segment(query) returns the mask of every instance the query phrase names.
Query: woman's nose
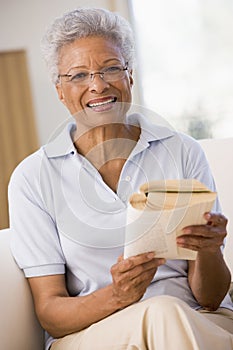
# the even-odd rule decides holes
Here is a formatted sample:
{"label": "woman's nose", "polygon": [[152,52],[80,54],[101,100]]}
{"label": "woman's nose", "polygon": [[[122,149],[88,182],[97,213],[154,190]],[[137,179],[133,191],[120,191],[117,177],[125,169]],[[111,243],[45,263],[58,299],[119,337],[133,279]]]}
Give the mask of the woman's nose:
{"label": "woman's nose", "polygon": [[108,82],[105,81],[103,76],[100,75],[102,74],[96,73],[92,75],[91,80],[89,84],[89,91],[99,93],[103,93],[101,92],[106,91],[109,87],[110,86]]}

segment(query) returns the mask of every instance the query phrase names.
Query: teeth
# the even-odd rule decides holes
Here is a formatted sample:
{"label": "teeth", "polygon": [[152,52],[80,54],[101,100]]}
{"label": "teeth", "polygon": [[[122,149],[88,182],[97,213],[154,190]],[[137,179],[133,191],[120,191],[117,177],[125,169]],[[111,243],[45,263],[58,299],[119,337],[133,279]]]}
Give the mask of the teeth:
{"label": "teeth", "polygon": [[95,107],[105,105],[109,103],[113,102],[116,100],[114,98],[101,102],[91,103],[87,104],[91,107]]}

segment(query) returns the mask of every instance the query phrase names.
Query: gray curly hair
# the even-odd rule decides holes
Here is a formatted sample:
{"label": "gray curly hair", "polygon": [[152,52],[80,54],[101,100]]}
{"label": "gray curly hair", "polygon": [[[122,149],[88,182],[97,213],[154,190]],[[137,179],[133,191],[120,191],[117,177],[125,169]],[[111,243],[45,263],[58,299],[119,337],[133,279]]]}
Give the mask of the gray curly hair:
{"label": "gray curly hair", "polygon": [[123,57],[129,68],[132,70],[134,58],[134,40],[132,30],[127,20],[126,20],[118,14],[109,11],[105,9],[97,8],[79,8],[66,13],[61,17],[55,19],[55,20],[48,29],[43,38],[41,43],[42,53],[44,59],[47,65],[51,79],[54,84],[58,83],[58,66],[60,49],[64,46],[80,38],[95,36],[105,37],[113,40],[120,49]]}

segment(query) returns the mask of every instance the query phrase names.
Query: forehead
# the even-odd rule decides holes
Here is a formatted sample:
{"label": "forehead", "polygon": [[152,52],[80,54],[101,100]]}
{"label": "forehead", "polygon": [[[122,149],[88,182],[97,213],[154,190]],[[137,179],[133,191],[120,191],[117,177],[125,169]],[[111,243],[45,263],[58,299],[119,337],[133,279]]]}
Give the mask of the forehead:
{"label": "forehead", "polygon": [[88,67],[92,65],[97,64],[101,65],[111,61],[118,61],[123,63],[123,57],[120,49],[113,40],[107,38],[99,37],[89,37],[85,38],[78,39],[71,43],[64,46],[60,49],[59,56],[59,67],[61,68],[79,66],[83,66]]}

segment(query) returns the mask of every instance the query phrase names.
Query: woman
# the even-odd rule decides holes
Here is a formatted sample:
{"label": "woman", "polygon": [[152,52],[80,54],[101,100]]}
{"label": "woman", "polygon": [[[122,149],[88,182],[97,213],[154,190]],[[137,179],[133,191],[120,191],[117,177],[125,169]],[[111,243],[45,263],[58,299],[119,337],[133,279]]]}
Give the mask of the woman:
{"label": "woman", "polygon": [[38,317],[46,332],[46,349],[78,349],[82,350],[105,349],[233,349],[233,306],[227,294],[230,282],[230,273],[224,261],[221,250],[226,232],[227,221],[223,215],[214,213],[220,210],[216,202],[214,212],[205,214],[206,225],[185,227],[182,234],[177,240],[177,245],[197,251],[197,259],[193,261],[159,259],[151,252],[126,259],[122,258],[127,204],[130,195],[137,190],[141,184],[151,180],[167,178],[197,178],[214,191],[214,183],[204,155],[198,144],[191,138],[164,127],[151,123],[143,116],[129,113],[133,80],[133,42],[131,30],[127,22],[120,16],[102,9],[77,9],[55,20],[45,37],[43,47],[45,57],[60,100],[67,107],[75,122],[70,123],[46,145],[23,161],[13,173],[9,188],[10,218],[11,226],[14,230],[12,250],[16,260],[28,279],[31,288]]}

